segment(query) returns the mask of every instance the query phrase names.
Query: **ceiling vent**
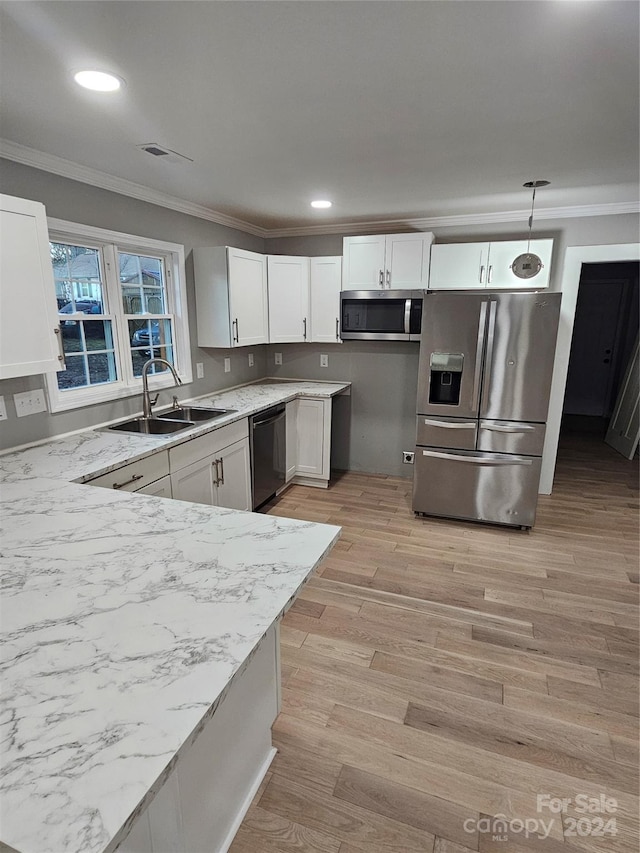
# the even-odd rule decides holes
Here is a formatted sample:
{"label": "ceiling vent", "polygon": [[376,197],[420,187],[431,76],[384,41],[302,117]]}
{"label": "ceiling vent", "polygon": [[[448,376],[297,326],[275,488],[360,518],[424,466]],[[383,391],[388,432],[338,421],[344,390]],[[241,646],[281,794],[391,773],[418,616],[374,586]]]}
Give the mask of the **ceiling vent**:
{"label": "ceiling vent", "polygon": [[135,146],[140,150],[164,161],[170,163],[174,163],[193,162],[193,159],[160,145],[157,143],[153,142]]}

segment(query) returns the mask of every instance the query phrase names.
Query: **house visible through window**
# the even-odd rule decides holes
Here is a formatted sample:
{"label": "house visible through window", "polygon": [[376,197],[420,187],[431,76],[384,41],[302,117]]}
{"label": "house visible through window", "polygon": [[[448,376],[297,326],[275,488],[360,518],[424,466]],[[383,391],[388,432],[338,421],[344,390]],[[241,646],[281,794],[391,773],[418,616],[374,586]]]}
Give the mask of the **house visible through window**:
{"label": "house visible through window", "polygon": [[[182,247],[81,226],[58,223],[77,232],[78,240],[56,233],[50,224],[51,241],[50,246],[66,369],[46,378],[52,411],[80,406],[139,392],[143,365],[149,358],[162,358],[175,367],[183,381],[191,381],[186,302],[183,278],[183,252]],[[167,367],[156,363],[151,369],[152,374],[166,374],[165,385],[171,378]],[[81,239],[83,234],[93,239]]]}

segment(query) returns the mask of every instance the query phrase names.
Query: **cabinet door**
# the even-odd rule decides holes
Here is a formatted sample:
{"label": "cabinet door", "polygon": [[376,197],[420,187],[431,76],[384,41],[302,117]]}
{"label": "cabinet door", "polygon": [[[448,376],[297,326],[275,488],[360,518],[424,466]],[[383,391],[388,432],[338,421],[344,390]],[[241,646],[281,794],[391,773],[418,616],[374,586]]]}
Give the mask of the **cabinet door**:
{"label": "cabinet door", "polygon": [[168,475],[148,485],[136,490],[136,493],[159,497],[172,498],[171,479],[169,475]]}
{"label": "cabinet door", "polygon": [[466,289],[484,288],[487,277],[487,266],[489,243],[461,243],[459,244],[434,244],[431,249],[430,271],[428,289],[433,290]]}
{"label": "cabinet door", "polygon": [[286,440],[285,444],[286,448],[286,482],[290,481],[296,473],[297,461],[297,415],[299,399],[295,399],[286,403]]}
{"label": "cabinet door", "polygon": [[511,289],[532,289],[545,288],[549,286],[550,265],[553,245],[553,240],[532,240],[529,246],[529,251],[538,255],[542,261],[543,267],[537,275],[529,279],[522,279],[513,274],[511,267],[516,257],[527,252],[528,240],[516,241],[506,241],[492,242],[489,249],[487,283],[487,288],[492,289],[506,288]]}
{"label": "cabinet door", "polygon": [[210,455],[170,474],[172,496],[174,499],[210,505],[216,505],[217,500],[215,482],[214,456]]}
{"label": "cabinet door", "polygon": [[219,480],[216,490],[216,502],[218,506],[247,511],[251,510],[251,490],[249,444],[248,439],[245,438],[224,449],[217,457],[219,461],[218,472]]}
{"label": "cabinet door", "polygon": [[385,286],[392,289],[426,289],[428,280],[430,247],[433,237],[432,233],[417,233],[387,235],[385,249]]}
{"label": "cabinet door", "polygon": [[311,341],[322,343],[341,343],[339,331],[341,276],[342,259],[339,255],[332,257],[318,257],[310,259],[310,307]]}
{"label": "cabinet door", "polygon": [[59,322],[51,262],[45,208],[41,203],[2,195],[0,199],[0,232],[3,236],[0,254],[0,379],[44,373],[65,369],[61,356]]}
{"label": "cabinet door", "polygon": [[356,236],[343,238],[343,265],[342,290],[370,290],[384,287],[385,235],[373,235],[371,236]]}
{"label": "cabinet door", "polygon": [[282,343],[301,342],[309,340],[309,258],[293,256],[269,256],[267,264],[268,275],[269,337],[270,343]]}
{"label": "cabinet door", "polygon": [[297,452],[296,473],[305,476],[320,478],[328,480],[330,475],[330,421],[331,401],[308,398],[299,398],[297,416]]}
{"label": "cabinet door", "polygon": [[230,316],[232,327],[232,346],[244,346],[268,343],[268,321],[266,257],[260,254],[232,248],[228,248],[228,277]]}

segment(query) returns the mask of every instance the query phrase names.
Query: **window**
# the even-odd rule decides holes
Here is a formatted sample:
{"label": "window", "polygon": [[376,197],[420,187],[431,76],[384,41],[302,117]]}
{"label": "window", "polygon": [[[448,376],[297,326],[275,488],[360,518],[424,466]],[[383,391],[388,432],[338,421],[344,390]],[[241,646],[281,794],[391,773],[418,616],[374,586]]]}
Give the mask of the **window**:
{"label": "window", "polygon": [[[192,380],[184,279],[184,249],[179,246],[49,219],[50,247],[66,370],[46,376],[51,410],[58,411],[141,393],[142,366],[149,358],[161,358],[173,365],[184,383]],[[159,388],[174,384],[170,372],[164,365],[154,364],[149,373],[157,375],[152,384]]]}

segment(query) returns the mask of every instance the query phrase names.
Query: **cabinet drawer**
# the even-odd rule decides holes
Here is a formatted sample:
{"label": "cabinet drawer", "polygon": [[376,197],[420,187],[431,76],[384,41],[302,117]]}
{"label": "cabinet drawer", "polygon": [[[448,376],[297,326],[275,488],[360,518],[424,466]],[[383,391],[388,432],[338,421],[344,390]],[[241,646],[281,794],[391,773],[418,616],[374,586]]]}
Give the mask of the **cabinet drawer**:
{"label": "cabinet drawer", "polygon": [[492,452],[510,453],[534,456],[542,456],[545,434],[545,424],[537,423],[523,423],[493,420],[481,420],[478,438],[478,450]]}
{"label": "cabinet drawer", "polygon": [[126,465],[108,473],[87,481],[90,485],[126,491],[135,491],[169,474],[169,459],[167,451],[161,451],[133,463]]}
{"label": "cabinet drawer", "polygon": [[248,437],[248,420],[245,418],[234,423],[224,426],[200,436],[187,441],[169,450],[169,466],[172,473],[181,469],[209,455],[216,453],[235,442]]}
{"label": "cabinet drawer", "polygon": [[430,447],[454,448],[472,450],[476,448],[477,421],[473,419],[462,419],[434,417],[423,415],[417,415],[416,445]]}

